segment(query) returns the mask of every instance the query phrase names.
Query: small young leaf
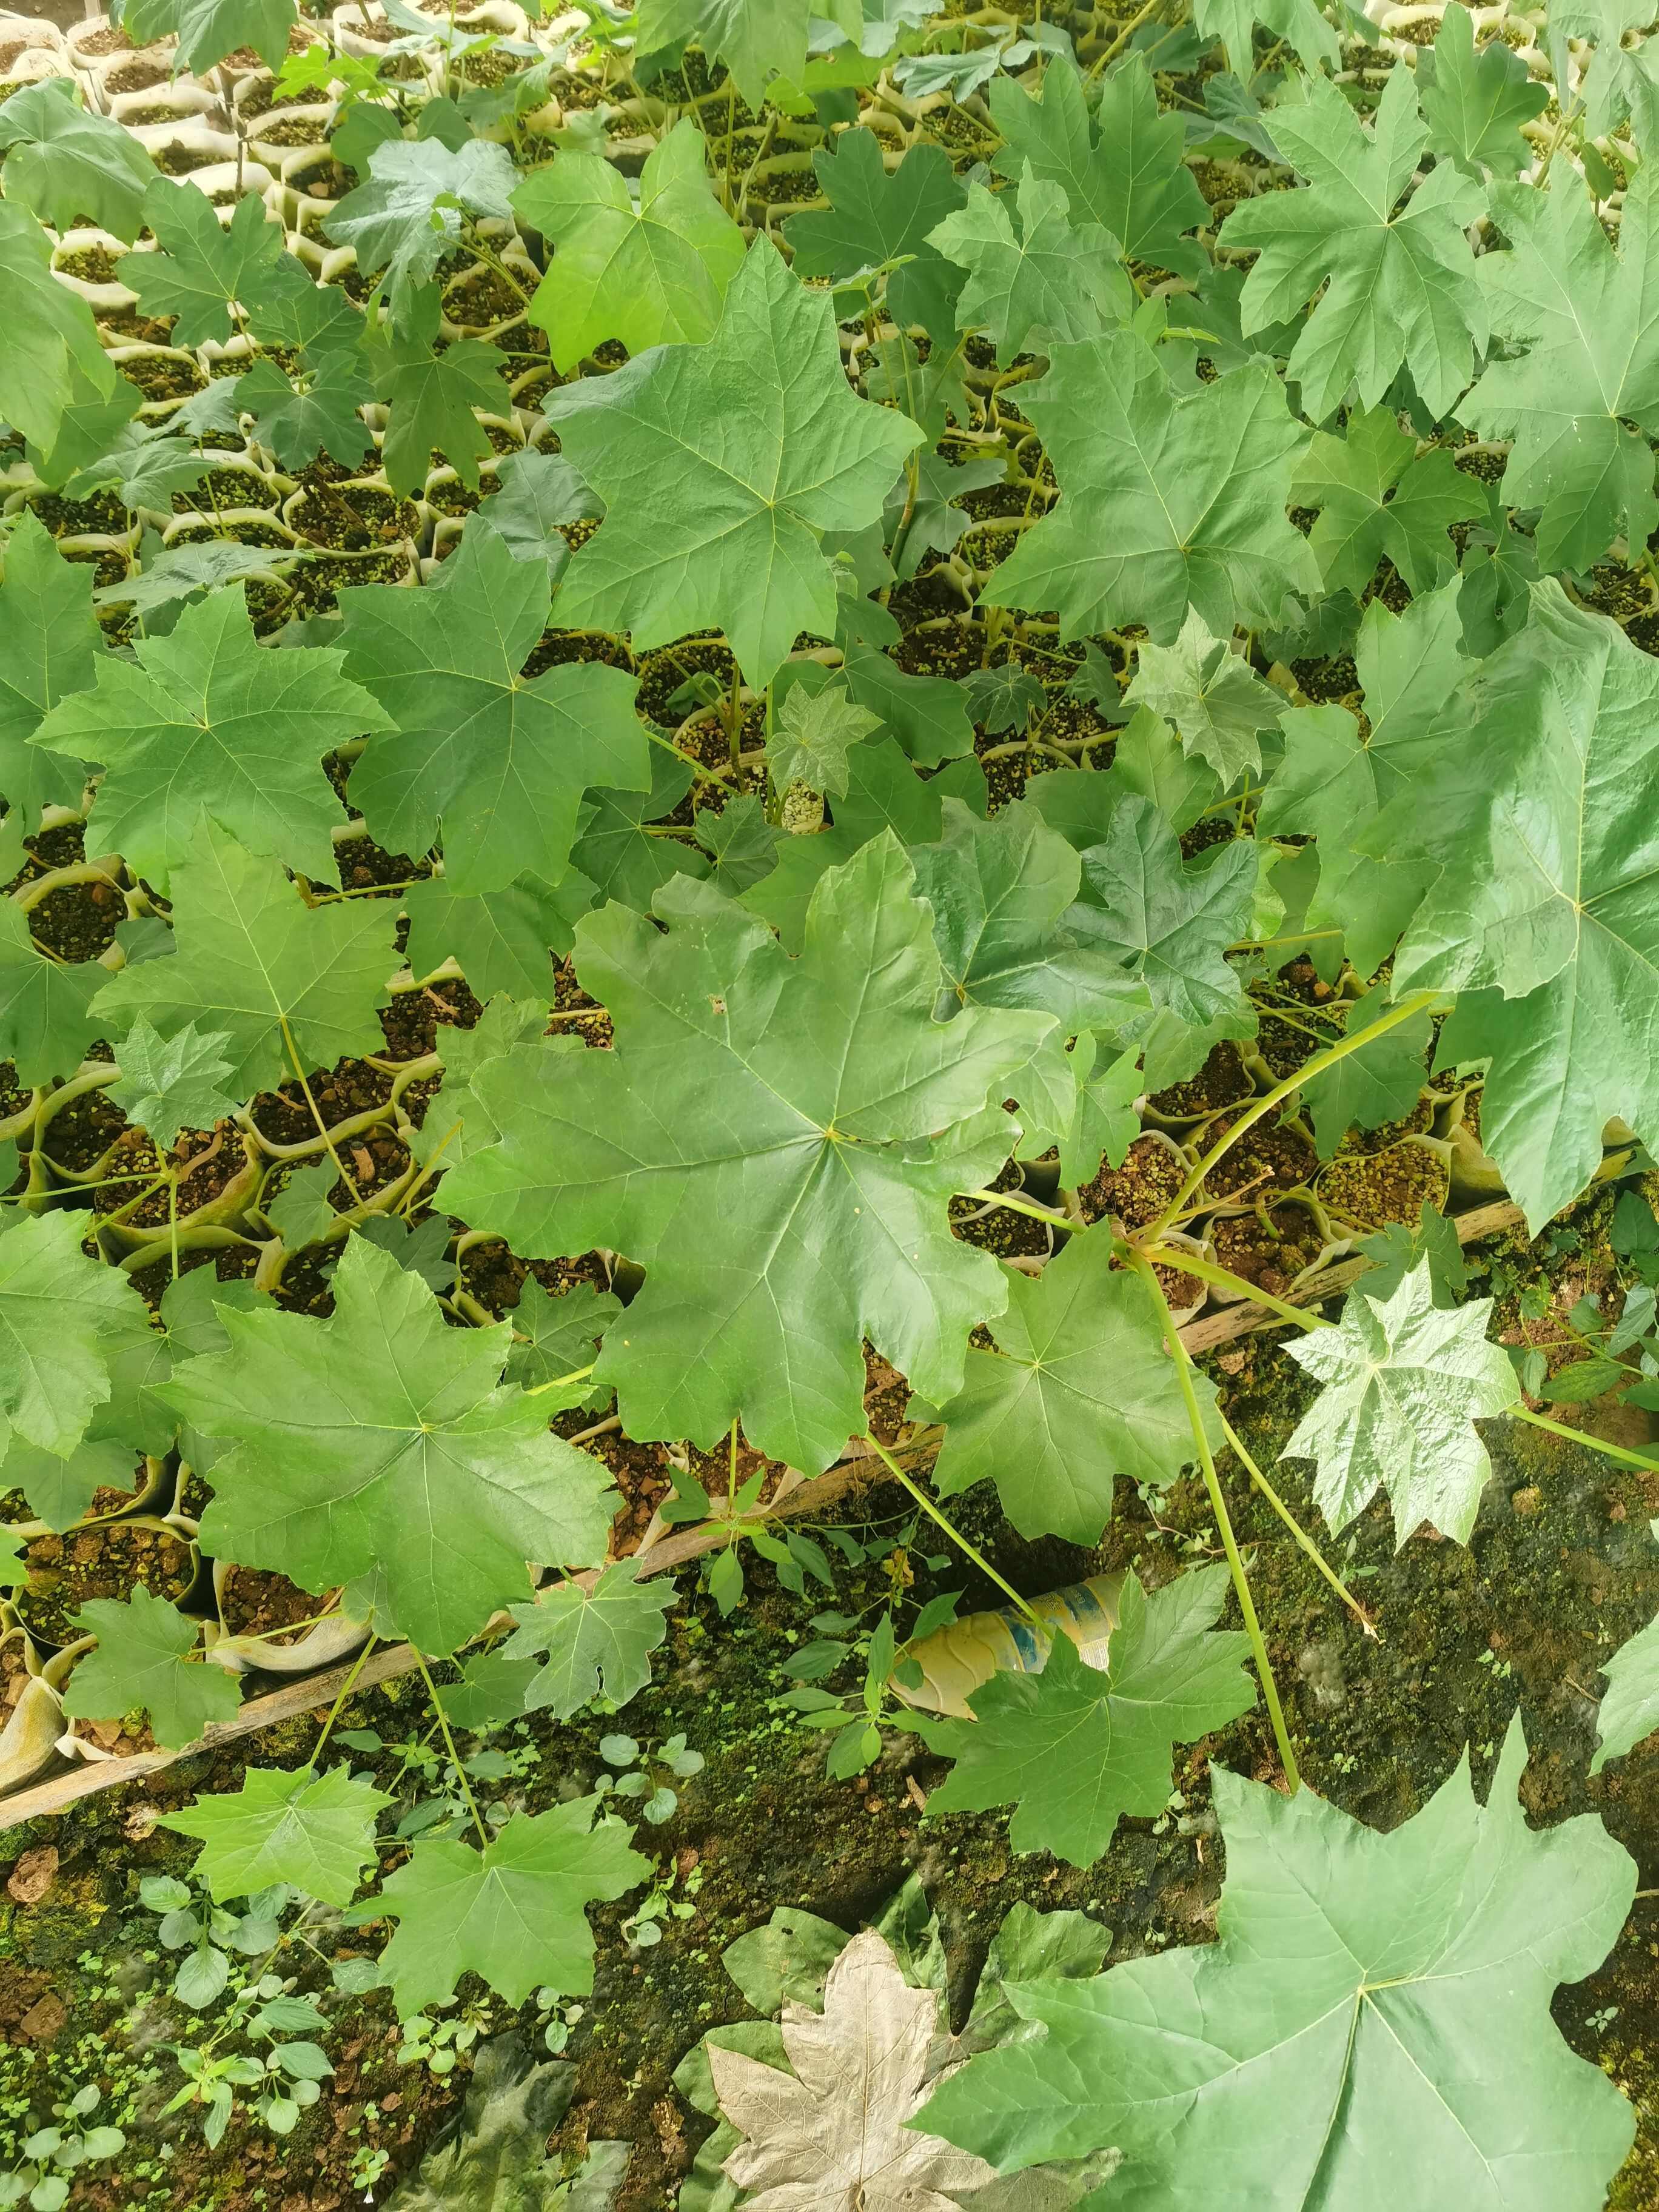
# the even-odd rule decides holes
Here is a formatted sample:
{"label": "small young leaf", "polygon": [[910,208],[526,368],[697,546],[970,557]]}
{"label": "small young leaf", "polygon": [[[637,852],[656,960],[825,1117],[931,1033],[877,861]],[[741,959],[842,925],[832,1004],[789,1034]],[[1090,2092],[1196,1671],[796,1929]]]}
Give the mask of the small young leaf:
{"label": "small young leaf", "polygon": [[127,1601],[92,1600],[73,1619],[79,1632],[98,1637],[97,1650],[78,1662],[63,1695],[64,1713],[98,1720],[117,1718],[136,1706],[147,1709],[156,1743],[172,1749],[196,1741],[208,1723],[232,1718],[240,1705],[240,1686],[235,1675],[198,1657],[200,1626],[140,1584]]}
{"label": "small young leaf", "polygon": [[539,1594],[534,1604],[511,1607],[517,1628],[501,1650],[503,1662],[523,1662],[544,1654],[547,1663],[530,1676],[524,1711],[549,1709],[556,1720],[566,1720],[601,1693],[619,1709],[651,1680],[650,1655],[666,1636],[666,1613],[678,1595],[667,1578],[643,1585],[637,1581],[638,1562],[628,1559],[606,1566],[591,1593],[572,1582],[561,1583]]}

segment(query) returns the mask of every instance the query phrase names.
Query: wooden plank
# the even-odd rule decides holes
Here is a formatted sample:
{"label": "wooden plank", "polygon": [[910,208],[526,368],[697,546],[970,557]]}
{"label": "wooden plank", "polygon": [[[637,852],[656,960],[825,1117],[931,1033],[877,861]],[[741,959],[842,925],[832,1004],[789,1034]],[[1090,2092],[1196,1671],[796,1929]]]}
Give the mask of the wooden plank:
{"label": "wooden plank", "polygon": [[[246,1701],[234,1720],[214,1725],[196,1742],[179,1749],[80,1765],[0,1801],[0,1822],[8,1826],[56,1814],[106,1790],[138,1780],[283,1721],[332,1704],[352,1672],[349,1662]],[[775,1509],[778,1518],[826,1509],[860,1480],[880,1476],[879,1463],[866,1454],[853,1453],[819,1476],[800,1485]],[[1186,1325],[1180,1333],[1186,1348],[1196,1356],[1249,1333],[1289,1325],[1280,1316],[1243,1301]],[[641,1577],[671,1571],[725,1541],[725,1527],[716,1523],[670,1535],[650,1547],[641,1565]],[[1460,1244],[1468,1244],[1524,1223],[1520,1207],[1501,1200],[1455,1217]],[[398,1644],[374,1652],[359,1670],[356,1689],[366,1690],[415,1671],[419,1659],[411,1646]],[[1303,1285],[1303,1303],[1313,1307],[1346,1290],[1370,1264],[1362,1258],[1342,1261]],[[597,1570],[576,1578],[591,1588]]]}

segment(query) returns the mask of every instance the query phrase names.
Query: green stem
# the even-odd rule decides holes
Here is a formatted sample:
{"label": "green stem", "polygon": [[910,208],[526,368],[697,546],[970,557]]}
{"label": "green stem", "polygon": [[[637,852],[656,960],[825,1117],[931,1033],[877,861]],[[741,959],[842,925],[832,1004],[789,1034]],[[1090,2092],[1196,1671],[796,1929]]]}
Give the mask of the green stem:
{"label": "green stem", "polygon": [[315,1770],[336,1722],[378,1639],[376,1633],[372,1630],[362,1649],[354,1662],[331,1709],[307,1765]]}
{"label": "green stem", "polygon": [[327,1153],[356,1205],[361,1207],[365,1202],[355,1180],[346,1168],[336,1147],[332,1135],[321,1114],[311,1089],[286,1015],[279,1015],[279,1023],[296,1077]]}
{"label": "green stem", "polygon": [[1057,1227],[1075,1231],[1092,1224],[1081,1224],[1060,1212],[1041,1207],[1012,1194],[985,1189],[977,1189],[958,1194],[969,1200],[985,1205],[1003,1207]]}
{"label": "green stem", "polygon": [[1139,1252],[1134,1260],[1162,1310],[1164,1323],[1211,1505],[1221,1535],[1247,1635],[1249,1639],[1285,1777],[1293,1794],[1300,1786],[1300,1776],[1263,1636],[1237,1542],[1194,1386],[1192,1364],[1152,1267]]}
{"label": "green stem", "polygon": [[1220,1422],[1230,1448],[1297,1544],[1332,1589],[1358,1618],[1366,1636],[1375,1639],[1378,1634],[1370,1619],[1328,1562],[1312,1538],[1302,1528],[1224,1414]]}
{"label": "green stem", "polygon": [[1154,1244],[1138,1247],[1146,1260],[1188,1273],[1218,1287],[1231,1290],[1243,1298],[1269,1309],[1289,1322],[1310,1328],[1328,1328],[1335,1326],[1314,1310],[1278,1298],[1222,1267],[1187,1252]]}
{"label": "green stem", "polygon": [[923,1492],[891,1453],[873,1435],[867,1432],[863,1439],[900,1484],[991,1582],[1005,1592],[1027,1620],[1040,1626],[1039,1617],[1026,1600],[996,1571]]}
{"label": "green stem", "polygon": [[1659,1473],[1659,1460],[1620,1447],[1585,1431],[1578,1430],[1519,1405],[1507,1409],[1510,1415],[1553,1435],[1622,1463],[1651,1473]]}
{"label": "green stem", "polygon": [[492,1840],[461,1764],[445,1710],[424,1658],[417,1650],[416,1654],[416,1664],[428,1692],[445,1744],[447,1754],[471,1813],[482,1844],[487,1849]]}
{"label": "green stem", "polygon": [[530,1397],[583,1380],[591,1376],[597,1361],[563,1376],[553,1379],[526,1389],[523,1395]]}
{"label": "green stem", "polygon": [[1212,1170],[1250,1128],[1298,1090],[1346,1057],[1434,1004],[1441,994],[1426,990],[1412,994],[1382,1016],[1313,1058],[1245,1110],[1189,1173],[1167,1208],[1148,1231],[1149,1237],[1157,1237],[1182,1214],[1203,1185]]}

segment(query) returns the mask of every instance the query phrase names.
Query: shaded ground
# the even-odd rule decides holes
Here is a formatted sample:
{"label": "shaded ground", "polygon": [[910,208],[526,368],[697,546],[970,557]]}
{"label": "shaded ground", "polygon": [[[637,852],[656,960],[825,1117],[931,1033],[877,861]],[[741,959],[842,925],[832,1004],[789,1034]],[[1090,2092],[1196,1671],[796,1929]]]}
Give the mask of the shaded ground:
{"label": "shaded ground", "polygon": [[[1010,1852],[1000,1815],[922,1819],[917,1803],[944,1771],[912,1737],[895,1734],[874,1771],[848,1784],[825,1779],[821,1744],[776,1705],[782,1660],[821,1601],[781,1592],[756,1561],[749,1606],[725,1624],[700,1595],[678,1607],[653,1686],[628,1708],[624,1726],[643,1742],[684,1731],[708,1761],[666,1826],[639,1833],[689,1917],[665,1918],[659,1947],[631,1950],[622,1929],[639,1898],[598,1911],[599,1982],[569,2045],[580,2076],[559,2142],[624,2136],[636,2144],[623,2203],[632,2212],[666,2206],[706,2127],[669,2087],[673,2067],[705,2027],[744,2011],[718,1961],[723,1946],[787,1903],[856,1927],[915,1869],[941,1912],[953,1968],[971,1968],[1013,1900],[1091,1911],[1114,1930],[1114,1960],[1209,1937],[1224,1865],[1208,1814],[1207,1756],[1269,1780],[1278,1770],[1264,1713],[1255,1711],[1177,1765],[1178,1802],[1161,1821],[1125,1821],[1104,1860],[1085,1872]],[[1369,1511],[1339,1553],[1380,1632],[1370,1641],[1236,1478],[1228,1484],[1307,1780],[1337,1803],[1384,1828],[1409,1815],[1469,1747],[1480,1789],[1517,1702],[1533,1750],[1522,1796],[1540,1824],[1595,1809],[1637,1858],[1643,1887],[1659,1887],[1659,1749],[1646,1748],[1591,1780],[1598,1668],[1659,1609],[1659,1551],[1648,1533],[1659,1483],[1537,1432],[1497,1422],[1486,1431],[1496,1469],[1469,1548],[1419,1535],[1396,1556],[1386,1509]],[[159,2042],[181,2032],[181,2015],[144,1993],[167,1969],[135,1896],[142,1875],[187,1866],[195,1847],[148,1827],[152,1809],[237,1778],[228,1758],[216,1771],[203,1760],[0,1839],[0,1866],[46,1840],[61,1854],[56,1880],[37,1905],[5,1903],[0,1936],[0,2171],[33,2108],[98,2078],[134,2142],[121,2185],[79,2181],[72,2203],[125,2212],[326,2212],[363,2199],[362,2153],[380,2146],[390,2156],[376,2198],[413,2160],[465,2084],[393,2063],[398,2037],[382,1997],[345,2002],[328,2040],[336,2080],[285,2144],[235,2124],[217,2154],[204,2152],[188,2118],[155,2121],[179,2077]],[[1574,2048],[1607,2070],[1638,2105],[1641,2133],[1610,2200],[1622,2212],[1659,2207],[1659,1900],[1643,1899],[1602,1971],[1557,1998],[1556,2016]],[[1158,1583],[1214,1548],[1202,1488],[1189,1483],[1160,1504],[1158,1527],[1127,1485],[1103,1548],[1023,1543],[1002,1524],[988,1486],[959,1501],[964,1527],[1018,1586],[1032,1592],[1126,1564]],[[1267,1464],[1306,1401],[1300,1370],[1263,1339],[1224,1353],[1230,1412]],[[501,1735],[526,1771],[499,1791],[536,1806],[592,1786],[608,1718]],[[392,1740],[423,1724],[417,1683],[356,1700],[342,1721]],[[1514,1278],[1544,1268],[1565,1298],[1577,1295],[1591,1243],[1545,1237]],[[255,1761],[296,1762],[315,1736],[310,1719],[271,1733]],[[882,1591],[885,1568],[838,1571],[837,1602],[849,1610]],[[896,1524],[904,1501],[886,1486],[870,1489],[842,1517]],[[982,1583],[912,1561],[917,1588],[963,1587],[964,1607],[992,1601]],[[485,2000],[475,2010],[483,2033],[510,2024],[508,2008]],[[1580,1209],[1579,1226],[1593,1231],[1608,1209],[1605,1196]],[[1310,1522],[1305,1489],[1287,1467],[1285,1493]]]}

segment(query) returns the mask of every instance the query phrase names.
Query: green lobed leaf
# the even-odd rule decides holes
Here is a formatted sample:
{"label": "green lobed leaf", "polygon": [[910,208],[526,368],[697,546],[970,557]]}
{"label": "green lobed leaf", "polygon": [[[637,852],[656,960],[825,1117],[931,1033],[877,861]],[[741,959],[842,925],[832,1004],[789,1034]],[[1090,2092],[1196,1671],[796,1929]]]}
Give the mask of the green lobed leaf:
{"label": "green lobed leaf", "polygon": [[652,148],[638,181],[637,201],[620,171],[601,155],[566,151],[518,183],[511,204],[519,218],[552,241],[556,256],[531,305],[530,319],[548,332],[554,367],[567,371],[610,338],[620,342],[632,356],[659,343],[702,343],[715,330],[726,290],[744,258],[744,233],[717,200],[706,168],[707,143],[694,120],[684,117]]}
{"label": "green lobed leaf", "polygon": [[0,114],[0,149],[6,153],[6,198],[31,210],[41,222],[62,231],[85,219],[130,242],[144,222],[143,204],[155,170],[138,141],[112,118],[88,111],[74,79],[64,76],[24,85],[10,93]]}
{"label": "green lobed leaf", "polygon": [[[968,1351],[963,1390],[935,1408],[947,1431],[933,1473],[939,1496],[953,1497],[983,1479],[994,1480],[1004,1515],[1028,1540],[1050,1534],[1085,1547],[1097,1545],[1111,1515],[1116,1478],[1168,1486],[1194,1459],[1194,1440],[1156,1302],[1140,1275],[1113,1266],[1110,1235],[1092,1231],[1073,1237],[1036,1279],[1008,1269],[1008,1308],[989,1325],[998,1349]],[[1194,1382],[1213,1437],[1214,1387],[1199,1375]]]}
{"label": "green lobed leaf", "polygon": [[116,390],[118,373],[105,355],[88,302],[59,283],[52,268],[52,246],[32,211],[14,201],[0,200],[0,284],[3,284],[8,307],[6,343],[0,350],[0,415],[34,446],[49,451],[56,445],[72,398],[108,398]]}
{"label": "green lobed leaf", "polygon": [[[1236,623],[1268,627],[1283,617],[1292,592],[1317,591],[1316,557],[1284,512],[1304,434],[1289,415],[1281,384],[1266,361],[1237,370],[1184,398],[1173,395],[1152,348],[1129,331],[1052,348],[1050,369],[1036,386],[1022,388],[1023,408],[1038,425],[1062,491],[1060,501],[1027,530],[981,593],[981,605],[1058,611],[1066,639],[1130,622],[1143,623],[1155,642],[1171,643],[1192,607],[1218,635],[1230,635]],[[1114,515],[1109,533],[1097,526],[1101,511]]]}
{"label": "green lobed leaf", "polygon": [[44,1450],[66,1456],[73,1451],[111,1388],[106,1347],[109,1334],[131,1317],[131,1292],[121,1273],[85,1255],[81,1248],[83,1218],[58,1212],[30,1215],[0,1230],[0,1409],[19,1437]]}
{"label": "green lobed leaf", "polygon": [[429,1288],[389,1253],[353,1237],[333,1277],[335,1311],[326,1322],[282,1312],[222,1315],[230,1347],[183,1364],[156,1395],[179,1414],[237,1448],[214,1468],[214,1498],[201,1523],[204,1546],[250,1565],[275,1567],[319,1592],[379,1567],[400,1626],[428,1650],[452,1651],[496,1607],[528,1592],[527,1556],[571,1565],[592,1564],[604,1553],[611,1493],[604,1465],[548,1432],[546,1407],[498,1382],[511,1340],[510,1326],[453,1330]]}
{"label": "green lobed leaf", "polygon": [[366,690],[343,678],[342,652],[320,646],[276,653],[257,643],[247,610],[245,585],[232,583],[184,610],[169,635],[137,640],[135,663],[111,654],[98,662],[96,687],[61,699],[33,735],[33,744],[105,768],[91,817],[100,849],[119,851],[136,871],[163,892],[194,848],[204,805],[246,852],[285,860],[325,884],[337,873],[331,832],[344,817],[323,764],[324,757],[364,732],[389,729],[392,720]]}
{"label": "green lobed leaf", "polygon": [[97,1648],[77,1662],[63,1694],[63,1710],[68,1717],[113,1720],[138,1707],[148,1712],[155,1741],[164,1748],[176,1749],[198,1740],[208,1724],[234,1718],[241,1701],[238,1678],[199,1657],[200,1626],[140,1583],[127,1601],[97,1600],[86,1603],[72,1621],[82,1634],[97,1637]]}
{"label": "green lobed leaf", "polygon": [[1634,1864],[1591,1815],[1534,1832],[1516,1794],[1528,1753],[1518,1716],[1510,1726],[1484,1808],[1474,1801],[1467,1758],[1419,1813],[1386,1835],[1369,1830],[1305,1788],[1291,1797],[1213,1768],[1211,1778],[1228,1854],[1218,1942],[1125,1962],[1089,1983],[1044,1979],[1008,1992],[1031,2030],[954,2075],[918,2115],[919,2124],[1014,2171],[1115,2145],[1123,2160],[1099,2201],[1187,2209],[1219,2202],[1316,2212],[1389,2212],[1403,2202],[1486,2203],[1496,2212],[1595,2212],[1634,2136],[1634,2113],[1600,2069],[1571,2052],[1549,2016],[1555,1985],[1592,1973],[1617,1936],[1634,1887]]}
{"label": "green lobed leaf", "polygon": [[145,193],[143,210],[145,225],[154,233],[159,250],[130,254],[119,264],[120,281],[137,293],[141,313],[151,317],[174,317],[173,343],[192,347],[205,340],[227,341],[235,331],[233,305],[249,304],[267,285],[283,250],[283,233],[257,194],[239,199],[228,227],[221,225],[211,199],[195,184],[156,177]]}
{"label": "green lobed leaf", "polygon": [[1350,416],[1345,440],[1318,432],[1293,482],[1292,495],[1298,502],[1321,510],[1310,539],[1328,592],[1347,590],[1358,598],[1370,586],[1380,560],[1389,559],[1414,594],[1422,594],[1445,582],[1457,564],[1448,532],[1452,525],[1486,515],[1486,501],[1484,485],[1459,471],[1452,455],[1438,449],[1417,457],[1415,439],[1401,431],[1391,410],[1382,407]]}
{"label": "green lobed leaf", "polygon": [[882,141],[872,130],[860,128],[843,132],[814,153],[813,166],[819,189],[830,204],[791,216],[781,227],[795,271],[802,278],[849,278],[891,264],[884,296],[889,313],[902,330],[919,325],[945,347],[954,334],[953,305],[961,281],[930,239],[935,227],[964,204],[947,150],[922,138],[913,142],[890,171],[885,165]]}
{"label": "green lobed leaf", "polygon": [[468,532],[433,585],[419,593],[389,586],[361,586],[343,597],[345,664],[382,709],[378,736],[352,772],[351,799],[386,849],[422,854],[441,834],[447,883],[454,893],[499,892],[526,873],[556,884],[568,861],[582,793],[587,786],[643,789],[650,781],[647,738],[634,709],[637,680],[599,662],[562,662],[527,680],[520,673],[547,624],[550,591],[544,570],[516,559],[498,535]]}
{"label": "green lobed leaf", "polygon": [[228,1036],[234,1071],[227,1086],[243,1098],[294,1073],[288,1041],[307,1070],[383,1047],[377,1012],[397,966],[395,908],[379,900],[343,900],[308,908],[277,861],[252,855],[203,817],[191,853],[173,872],[172,896],[176,947],[171,957],[132,963],[103,982],[94,1003],[97,1018],[122,1030],[143,1015],[166,1037],[191,1024]]}
{"label": "green lobed leaf", "polygon": [[0,580],[0,783],[12,808],[32,830],[46,804],[79,805],[85,773],[65,766],[28,742],[59,701],[92,684],[105,647],[91,605],[94,574],[89,566],[64,559],[38,516],[27,511],[16,520],[5,545],[3,582]]}
{"label": "green lobed leaf", "polygon": [[1274,727],[1283,705],[1282,696],[1257,677],[1230,639],[1216,638],[1196,608],[1190,611],[1173,647],[1162,647],[1147,639],[1138,647],[1135,675],[1123,695],[1124,703],[1147,706],[1175,726],[1185,750],[1208,762],[1224,787],[1261,766],[1260,732]]}
{"label": "green lobed leaf", "polygon": [[511,1607],[515,1629],[501,1650],[504,1663],[546,1660],[529,1675],[523,1711],[548,1710],[555,1720],[567,1720],[601,1694],[616,1709],[625,1705],[651,1679],[650,1656],[666,1637],[666,1614],[679,1595],[668,1578],[645,1586],[637,1580],[640,1562],[629,1558],[606,1566],[591,1592],[568,1580],[539,1593],[534,1603]]}
{"label": "green lobed leaf", "polygon": [[[447,1184],[448,1203],[532,1257],[610,1245],[645,1265],[647,1279],[601,1353],[599,1378],[615,1384],[629,1435],[686,1437],[710,1447],[738,1416],[757,1449],[812,1472],[828,1464],[861,1422],[864,1336],[930,1395],[954,1394],[968,1328],[1003,1306],[1007,1293],[994,1262],[948,1235],[946,1198],[994,1172],[1006,1150],[1008,1124],[994,1101],[1051,1026],[1048,1016],[966,1009],[947,1024],[932,1018],[942,981],[931,920],[896,839],[884,835],[820,881],[809,908],[802,958],[793,963],[764,927],[713,887],[677,878],[656,894],[653,924],[614,906],[578,925],[576,972],[616,1023],[617,1048],[548,1062],[523,1048],[480,1071],[474,1082],[504,1134],[500,1146],[469,1157]],[[861,1017],[877,976],[885,1013],[878,1039]]]}
{"label": "green lobed leaf", "polygon": [[220,1086],[232,1067],[221,1051],[230,1041],[222,1032],[199,1033],[191,1022],[165,1041],[142,1015],[116,1048],[119,1077],[106,1093],[132,1122],[147,1130],[163,1151],[171,1151],[183,1129],[210,1129],[217,1121],[234,1114],[238,1102]]}
{"label": "green lobed leaf", "polygon": [[440,261],[462,237],[463,218],[510,220],[516,174],[508,149],[486,139],[469,139],[454,151],[431,137],[411,142],[396,138],[376,146],[368,155],[368,178],[337,202],[326,218],[326,234],[333,243],[353,247],[366,276],[385,272],[387,297],[400,328],[407,328],[416,292],[431,283]]}
{"label": "green lobed leaf", "polygon": [[[1407,1115],[1415,1108],[1425,1080],[1425,1054],[1432,1033],[1430,1014],[1425,1010],[1328,1067],[1308,1085],[1306,1096],[1309,1114],[1321,1159],[1330,1158],[1351,1128],[1370,1130]],[[1388,1012],[1390,988],[1385,982],[1373,987],[1346,1008],[1346,1034],[1354,1036]]]}
{"label": "green lobed leaf", "polygon": [[960,328],[988,331],[1000,359],[1010,362],[1030,345],[1087,339],[1128,320],[1138,298],[1120,262],[1117,241],[1096,222],[1072,225],[1066,193],[1059,184],[1036,176],[1028,163],[1018,187],[1018,233],[1006,198],[999,198],[977,183],[969,185],[966,207],[950,216],[928,235],[936,251],[969,271],[957,308]]}
{"label": "green lobed leaf", "polygon": [[1499,36],[1488,35],[1477,56],[1473,15],[1462,8],[1447,10],[1432,46],[1418,51],[1420,105],[1432,152],[1454,161],[1468,174],[1483,171],[1508,178],[1528,163],[1533,152],[1520,127],[1541,114],[1549,105],[1549,88],[1532,82],[1525,61]]}
{"label": "green lobed leaf", "polygon": [[534,1815],[517,1811],[482,1852],[458,1841],[416,1840],[407,1863],[386,1879],[380,1895],[399,1924],[380,1962],[402,2020],[452,1996],[463,1972],[475,1972],[512,2006],[540,1985],[568,1996],[586,1996],[592,1988],[594,1940],[585,1914],[588,1903],[621,1898],[651,1877],[651,1863],[630,1848],[630,1831],[614,1819],[594,1818],[603,1801],[590,1796]]}
{"label": "green lobed leaf", "polygon": [[1317,75],[1293,81],[1300,96],[1282,98],[1272,112],[1272,137],[1285,158],[1310,181],[1304,189],[1245,199],[1228,216],[1217,237],[1219,248],[1259,250],[1243,294],[1243,327],[1246,335],[1288,320],[1317,295],[1317,303],[1291,351],[1287,374],[1300,384],[1304,410],[1316,422],[1328,416],[1352,383],[1364,408],[1376,405],[1403,366],[1433,414],[1447,414],[1469,381],[1474,356],[1486,343],[1488,314],[1464,228],[1482,211],[1482,192],[1450,162],[1436,166],[1400,210],[1428,139],[1410,70],[1390,70],[1369,133],[1338,88]]}
{"label": "green lobed leaf", "polygon": [[705,344],[656,349],[612,374],[562,386],[546,405],[566,453],[606,507],[605,522],[574,555],[558,591],[561,623],[629,629],[636,650],[671,641],[699,627],[722,628],[750,684],[769,684],[802,629],[830,635],[836,623],[836,585],[818,542],[824,530],[855,531],[875,520],[895,475],[923,434],[910,422],[854,396],[842,374],[829,297],[805,289],[769,244],[757,240],[727,289],[717,329]]}
{"label": "green lobed leaf", "polygon": [[1243,1667],[1249,1640],[1243,1632],[1214,1630],[1231,1589],[1228,1569],[1220,1564],[1188,1571],[1148,1597],[1133,1571],[1125,1575],[1104,1671],[1087,1665],[1066,1634],[1056,1633],[1039,1673],[997,1672],[969,1698],[974,1720],[928,1724],[928,1747],[956,1762],[943,1783],[928,1794],[928,1816],[1015,1804],[1008,1838],[1015,1852],[1048,1851],[1074,1865],[1089,1866],[1103,1856],[1121,1816],[1157,1816],[1170,1798],[1172,1747],[1192,1742],[1236,1718],[1256,1703],[1255,1686]]}
{"label": "green lobed leaf", "polygon": [[341,1908],[349,1904],[374,1856],[374,1827],[379,1814],[393,1801],[363,1775],[354,1775],[340,1765],[320,1773],[307,1765],[290,1772],[249,1767],[237,1790],[198,1797],[191,1806],[160,1815],[159,1825],[204,1843],[192,1872],[206,1883],[216,1903],[254,1895],[277,1882],[289,1883],[304,1895]]}

